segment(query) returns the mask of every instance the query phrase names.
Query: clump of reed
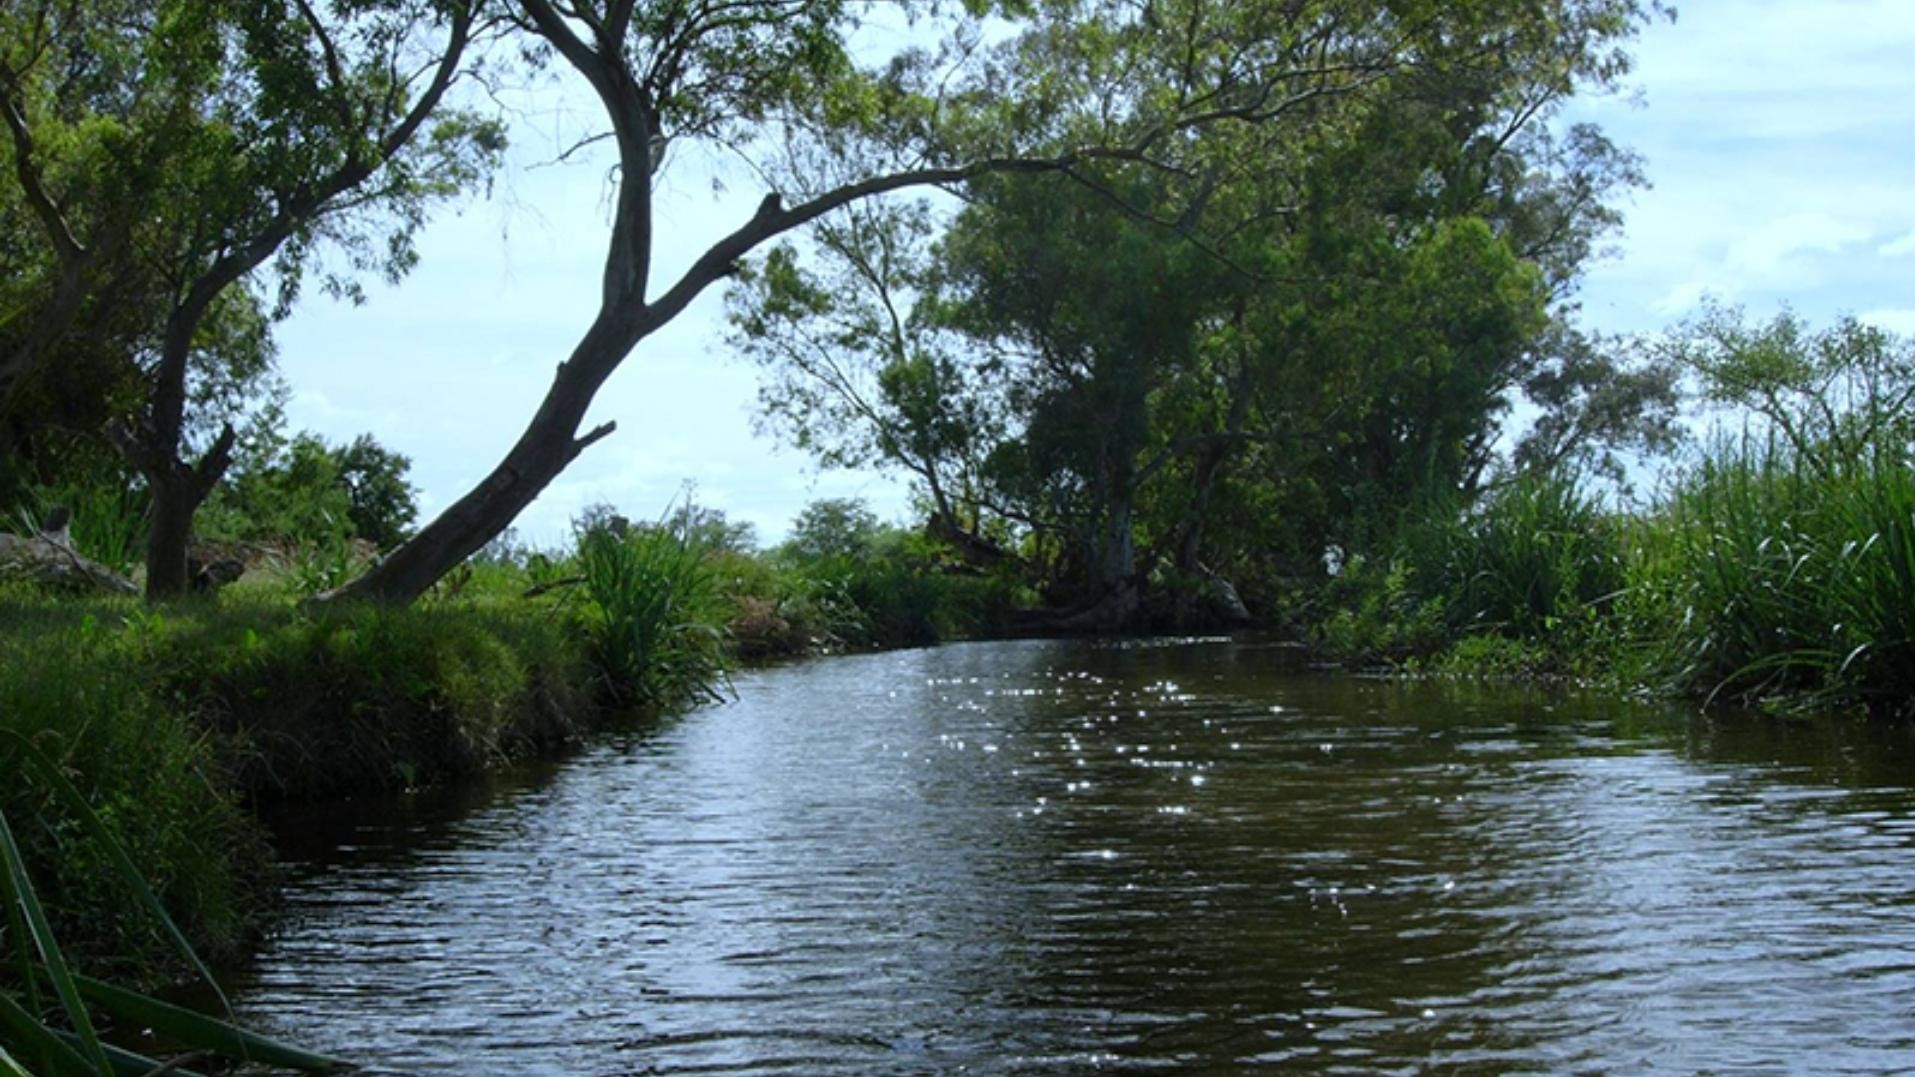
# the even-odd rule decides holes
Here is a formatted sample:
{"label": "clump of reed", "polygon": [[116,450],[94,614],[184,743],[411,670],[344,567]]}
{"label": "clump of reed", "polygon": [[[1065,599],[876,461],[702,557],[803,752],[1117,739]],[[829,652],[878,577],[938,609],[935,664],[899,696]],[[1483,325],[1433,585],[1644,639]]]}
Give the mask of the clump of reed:
{"label": "clump of reed", "polygon": [[576,560],[586,601],[580,615],[587,644],[605,693],[619,705],[657,706],[718,697],[724,682],[726,655],[718,569],[695,540],[667,526],[646,526],[627,529],[591,528],[580,534]]}
{"label": "clump of reed", "polygon": [[1661,516],[1647,524],[1634,567],[1633,630],[1650,643],[1656,670],[1674,686],[1712,698],[1750,704],[1788,699],[1814,709],[1861,707],[1874,713],[1915,716],[1915,472],[1901,452],[1873,451],[1846,457],[1813,456],[1776,439],[1720,441],[1677,483]]}
{"label": "clump of reed", "polygon": [[[1325,623],[1320,636],[1331,649],[1347,656],[1405,661],[1430,657],[1467,641],[1490,638],[1536,644],[1522,649],[1526,670],[1569,660],[1588,642],[1626,584],[1618,524],[1575,473],[1553,472],[1518,476],[1471,508],[1443,498],[1411,517],[1398,531],[1385,561],[1353,558],[1332,591],[1337,610]],[[1450,665],[1465,664],[1475,654],[1497,655],[1496,669],[1508,666],[1509,647],[1477,643],[1464,648]]]}

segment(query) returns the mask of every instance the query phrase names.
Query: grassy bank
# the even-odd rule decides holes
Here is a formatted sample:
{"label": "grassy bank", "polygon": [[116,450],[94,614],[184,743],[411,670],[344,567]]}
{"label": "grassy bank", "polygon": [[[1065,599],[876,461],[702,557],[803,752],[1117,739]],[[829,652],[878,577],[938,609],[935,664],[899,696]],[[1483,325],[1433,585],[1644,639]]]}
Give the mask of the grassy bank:
{"label": "grassy bank", "polygon": [[[9,596],[0,601],[0,726],[20,733],[53,757],[77,784],[195,943],[214,956],[238,949],[257,926],[270,880],[268,850],[245,805],[275,799],[319,799],[447,780],[558,745],[604,718],[582,642],[563,621],[546,613],[502,610],[483,603],[399,611],[360,609],[313,615],[272,597],[149,611],[132,602]],[[149,971],[163,949],[143,916],[109,886],[100,853],[49,792],[24,779],[0,787],[0,807],[15,824],[60,935],[95,963]],[[0,770],[25,776],[18,760],[7,758]]]}
{"label": "grassy bank", "polygon": [[1697,454],[1654,505],[1637,512],[1606,511],[1574,476],[1537,476],[1500,491],[1469,513],[1432,512],[1409,523],[1385,558],[1355,560],[1328,588],[1317,640],[1348,662],[1473,675],[1562,677],[1800,714],[1850,710],[1891,718],[1915,718],[1915,474],[1906,460],[1886,451],[1831,461],[1767,440],[1720,441]]}
{"label": "grassy bank", "polygon": [[[585,529],[573,549],[554,553],[500,550],[475,561],[411,608],[327,607],[306,601],[330,577],[294,560],[211,596],[155,608],[135,600],[45,595],[22,587],[0,590],[0,727],[28,737],[70,775],[195,945],[214,957],[242,949],[270,907],[272,858],[251,807],[439,784],[555,750],[598,727],[720,694],[732,661],[856,647],[917,644],[987,630],[1017,596],[1010,584],[948,566],[906,532],[881,528],[831,551],[756,553],[716,546],[683,529],[623,526]],[[0,772],[23,779],[0,784],[0,811],[12,820],[57,932],[98,973],[146,980],[166,967],[168,948],[136,906],[111,886],[100,849],[48,790],[37,787],[0,742]]]}
{"label": "grassy bank", "polygon": [[1851,320],[1815,332],[1786,312],[1766,324],[1746,325],[1739,313],[1714,308],[1663,343],[1719,417],[1715,435],[1665,474],[1661,495],[1645,507],[1625,512],[1604,507],[1574,473],[1531,475],[1470,505],[1436,505],[1402,519],[1389,539],[1327,586],[1315,633],[1326,646],[1350,659],[1472,672],[1525,672],[1604,679],[1616,685],[1800,713],[1848,710],[1889,718],[1915,719],[1915,412],[1915,343]]}

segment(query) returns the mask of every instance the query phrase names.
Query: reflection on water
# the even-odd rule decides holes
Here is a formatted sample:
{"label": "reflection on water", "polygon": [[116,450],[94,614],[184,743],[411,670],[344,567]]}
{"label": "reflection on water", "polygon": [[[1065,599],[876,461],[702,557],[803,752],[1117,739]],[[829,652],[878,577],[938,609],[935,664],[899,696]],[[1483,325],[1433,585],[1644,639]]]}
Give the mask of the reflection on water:
{"label": "reflection on water", "polygon": [[695,712],[646,737],[601,745],[539,780],[464,809],[335,826],[292,888],[290,922],[250,971],[241,1006],[256,1020],[300,1040],[389,1070],[507,1072],[1075,1072],[1095,1067],[1227,1070],[1261,1063],[1299,1071],[1907,1071],[1915,1068],[1915,776],[1907,736],[1862,727],[1708,723],[1618,705],[1298,675],[1277,648],[1211,640],[1145,644],[993,643],[823,661],[741,677],[736,702]]}

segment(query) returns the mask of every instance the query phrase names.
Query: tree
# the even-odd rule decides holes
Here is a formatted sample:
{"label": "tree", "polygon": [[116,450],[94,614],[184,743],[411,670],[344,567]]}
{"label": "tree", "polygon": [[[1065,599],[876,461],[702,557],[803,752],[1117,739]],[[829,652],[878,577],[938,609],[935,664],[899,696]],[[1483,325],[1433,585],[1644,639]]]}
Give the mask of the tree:
{"label": "tree", "polygon": [[275,542],[290,540],[323,542],[357,537],[384,549],[400,540],[416,513],[416,492],[405,477],[411,461],[363,434],[343,446],[329,446],[321,436],[308,432],[283,440],[275,436],[241,454],[206,505],[210,528],[226,537]]}
{"label": "tree", "polygon": [[879,522],[862,499],[823,499],[808,503],[793,523],[792,534],[782,548],[788,555],[802,562],[812,563],[830,560],[855,560],[869,553],[880,532]]}
{"label": "tree", "polygon": [[981,456],[1002,434],[992,372],[972,369],[956,352],[958,345],[921,300],[934,285],[933,258],[927,242],[935,226],[928,203],[855,203],[818,222],[810,232],[816,255],[808,267],[793,244],[779,244],[758,265],[745,267],[727,294],[731,346],[759,364],[766,374],[759,393],[761,426],[813,455],[821,467],[877,466],[905,471],[920,483],[930,503],[932,529],[968,556],[993,561],[1003,553],[979,534]]}
{"label": "tree", "polygon": [[[858,65],[849,44],[860,8],[837,1],[797,4],[776,0],[605,0],[597,3],[520,0],[517,19],[590,85],[606,112],[620,163],[598,312],[558,372],[524,433],[490,475],[340,595],[407,602],[500,531],[581,452],[614,430],[610,424],[579,433],[592,397],[631,352],[761,244],[855,202],[918,186],[956,186],[992,174],[1058,172],[1099,183],[1099,162],[1147,159],[1192,141],[1205,128],[1260,123],[1366,87],[1425,55],[1489,49],[1505,35],[1493,3],[1459,5],[1425,0],[1210,4],[1195,0],[966,4],[971,17],[994,13],[1023,20],[1026,31],[997,49],[978,48],[975,27],[956,54],[914,49],[872,69]],[[698,138],[745,147],[839,140],[858,152],[836,155],[838,167],[766,197],[752,218],[708,248],[679,279],[654,296],[649,282],[656,237],[650,192],[665,141]]]}
{"label": "tree", "polygon": [[[395,280],[415,261],[410,239],[432,205],[472,186],[494,165],[502,144],[498,126],[440,107],[482,25],[468,0],[373,0],[321,11],[303,0],[168,0],[154,5],[79,5],[42,0],[12,12],[6,22],[0,105],[9,129],[15,175],[39,223],[57,279],[7,364],[11,378],[52,360],[51,344],[81,325],[78,312],[132,289],[154,298],[136,308],[156,318],[128,357],[146,381],[138,418],[116,428],[116,440],[150,485],[153,507],[147,554],[148,596],[172,596],[187,589],[186,549],[194,513],[231,464],[236,432],[226,424],[201,447],[188,438],[195,357],[217,349],[227,328],[238,326],[263,341],[265,301],[255,274],[271,262],[276,288],[269,310],[284,314],[321,246],[339,253],[346,270],[323,281],[335,294],[355,295],[352,273],[376,270]],[[111,184],[65,185],[68,173],[94,178],[104,166],[65,153],[102,128],[143,151],[122,198]],[[73,56],[93,79],[66,78]]]}
{"label": "tree", "polygon": [[[1256,495],[1234,483],[1262,527],[1307,501],[1317,531],[1289,533],[1320,551],[1329,515],[1358,519],[1431,489],[1474,489],[1493,462],[1503,416],[1520,390],[1548,406],[1526,455],[1566,456],[1642,417],[1638,406],[1660,382],[1630,382],[1587,350],[1556,363],[1547,305],[1567,292],[1601,232],[1616,220],[1606,198],[1636,177],[1632,161],[1589,128],[1548,135],[1550,106],[1581,81],[1606,82],[1622,69],[1612,47],[1644,12],[1633,4],[1563,4],[1546,20],[1497,23],[1498,50],[1475,50],[1468,35],[1356,94],[1295,108],[1250,130],[1202,139],[1150,162],[1104,162],[1095,185],[977,182],[933,255],[945,268],[918,275],[942,290],[933,303],[972,339],[941,383],[959,388],[1002,379],[1009,389],[983,410],[1003,426],[987,468],[990,500],[1036,531],[1065,538],[1053,593],[1080,607],[1071,623],[1108,626],[1134,616],[1145,577],[1165,557],[1188,575],[1207,575],[1201,552],[1217,492],[1250,449],[1271,464]],[[912,289],[884,292],[876,315],[847,319],[845,295],[874,276],[858,267],[889,265],[898,245],[876,230],[845,229],[819,242],[817,264],[852,268],[815,280],[782,251],[767,268],[795,285],[743,291],[753,349],[779,363],[776,406],[798,412],[800,438],[839,433],[819,454],[829,464],[839,446],[900,442],[894,416],[847,376],[876,337],[894,354],[930,351],[939,321],[915,307],[894,313]]]}
{"label": "tree", "polygon": [[1713,302],[1670,334],[1663,348],[1685,370],[1696,377],[1707,400],[1739,411],[1786,444],[1795,458],[1824,478],[1838,474],[1844,467],[1884,453],[1891,460],[1909,455],[1915,442],[1915,343],[1849,317],[1826,329],[1814,330],[1786,308],[1766,323],[1750,324],[1744,311]]}
{"label": "tree", "polygon": [[335,450],[340,478],[347,492],[353,532],[383,550],[404,540],[417,516],[417,491],[405,477],[411,466],[410,458],[380,445],[370,434],[361,434],[344,447]]}

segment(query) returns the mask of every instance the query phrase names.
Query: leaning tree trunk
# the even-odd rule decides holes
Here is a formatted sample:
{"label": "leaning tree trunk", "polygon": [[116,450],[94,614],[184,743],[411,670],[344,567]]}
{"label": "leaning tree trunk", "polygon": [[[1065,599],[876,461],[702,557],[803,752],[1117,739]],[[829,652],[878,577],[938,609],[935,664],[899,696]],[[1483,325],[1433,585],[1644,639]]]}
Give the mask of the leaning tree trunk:
{"label": "leaning tree trunk", "polygon": [[604,424],[580,438],[577,433],[596,391],[637,340],[617,331],[611,318],[600,317],[560,370],[529,426],[497,467],[480,483],[365,574],[321,599],[365,600],[402,605],[415,600],[443,576],[502,532],[588,445],[612,432],[613,424]]}

